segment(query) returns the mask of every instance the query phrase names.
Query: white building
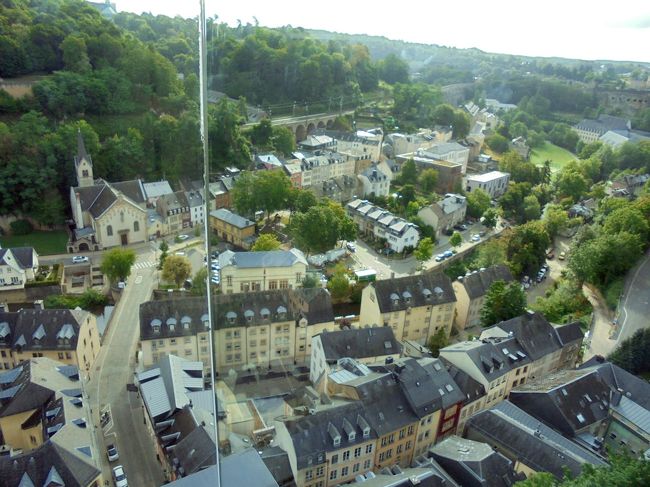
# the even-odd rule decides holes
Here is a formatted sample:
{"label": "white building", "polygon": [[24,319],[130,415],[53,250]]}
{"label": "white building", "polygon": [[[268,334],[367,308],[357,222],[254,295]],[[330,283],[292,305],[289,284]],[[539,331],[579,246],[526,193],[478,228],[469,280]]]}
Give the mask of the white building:
{"label": "white building", "polygon": [[8,248],[4,249],[0,248],[0,290],[17,289],[22,289],[28,280],[34,280],[36,272],[39,266],[38,255],[32,247],[18,247],[16,248]]}
{"label": "white building", "polygon": [[194,228],[195,225],[202,225],[204,222],[204,209],[203,198],[201,192],[197,191],[190,191],[185,193],[186,199],[187,199],[191,217],[191,224]]}
{"label": "white building", "polygon": [[504,194],[507,190],[510,177],[510,174],[498,171],[493,171],[478,175],[468,176],[467,179],[466,191],[471,192],[477,189],[481,189],[490,195],[491,198],[497,198]]}
{"label": "white building", "polygon": [[386,240],[388,248],[397,253],[403,252],[406,247],[416,247],[420,238],[418,227],[414,224],[394,215],[390,212],[386,210],[373,205],[366,200],[356,199],[346,205],[347,212],[359,228],[360,233],[367,235],[372,235],[377,238],[381,238]]}
{"label": "white building", "polygon": [[[318,150],[312,153],[302,152],[293,152],[294,160],[286,161],[290,164],[300,164],[301,178],[301,188],[307,188],[322,185],[323,182],[342,176],[354,176],[355,172],[355,161],[335,152],[327,152]],[[294,179],[294,175],[292,175],[292,180]]]}
{"label": "white building", "polygon": [[363,171],[357,176],[359,180],[361,188],[362,188],[361,193],[363,197],[367,197],[372,196],[376,197],[381,196],[388,196],[390,188],[390,177],[382,171],[380,167],[376,164],[372,164],[371,166]]}

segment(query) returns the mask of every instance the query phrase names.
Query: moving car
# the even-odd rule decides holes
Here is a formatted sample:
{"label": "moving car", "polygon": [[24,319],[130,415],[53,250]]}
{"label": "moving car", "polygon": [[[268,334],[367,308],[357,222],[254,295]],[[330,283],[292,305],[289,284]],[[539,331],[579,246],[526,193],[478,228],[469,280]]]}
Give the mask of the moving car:
{"label": "moving car", "polygon": [[116,487],[128,487],[128,482],[122,465],[118,465],[112,469],[112,472]]}
{"label": "moving car", "polygon": [[72,258],[72,262],[75,263],[84,263],[89,262],[89,258],[86,256],[73,256]]}
{"label": "moving car", "polygon": [[113,443],[111,443],[107,445],[107,456],[110,463],[119,459],[119,454],[116,445]]}
{"label": "moving car", "polygon": [[178,239],[183,241],[189,239],[189,235],[185,234],[182,234],[178,236]]}

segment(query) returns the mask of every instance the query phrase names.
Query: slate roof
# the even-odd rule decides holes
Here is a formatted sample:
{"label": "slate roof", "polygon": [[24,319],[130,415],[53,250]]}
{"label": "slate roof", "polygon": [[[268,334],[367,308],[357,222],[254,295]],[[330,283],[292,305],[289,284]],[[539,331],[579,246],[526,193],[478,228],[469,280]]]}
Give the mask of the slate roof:
{"label": "slate roof", "polygon": [[488,444],[461,438],[453,434],[430,449],[434,459],[452,476],[454,480],[465,487],[510,487],[516,482],[526,477],[515,473],[513,462],[494,450]]}
{"label": "slate roof", "polygon": [[443,359],[451,378],[465,396],[464,404],[468,404],[486,395],[485,387],[466,373]]}
{"label": "slate roof", "polygon": [[[325,453],[360,444],[377,437],[368,418],[368,413],[361,402],[354,401],[343,405],[319,411],[310,415],[282,420],[291,439],[296,456],[297,468],[301,469],[311,465],[315,466],[325,463]],[[334,445],[334,437],[338,431],[340,438],[340,445]],[[351,441],[347,430],[354,431],[355,437]],[[363,431],[365,427],[369,427],[368,436],[364,438]]]}
{"label": "slate roof", "polygon": [[82,211],[88,211],[95,218],[97,218],[106,212],[118,199],[116,191],[120,191],[126,197],[136,204],[143,204],[146,200],[144,189],[140,180],[136,180],[113,183],[109,183],[103,180],[98,180],[95,185],[84,187],[73,187],[75,193],[79,194],[80,203]]}
{"label": "slate roof", "polygon": [[381,171],[376,163],[373,164],[360,173],[371,181],[387,181],[388,177]]}
{"label": "slate roof", "polygon": [[295,485],[293,474],[287,453],[279,447],[275,446],[273,447],[268,447],[260,451],[262,460],[277,483],[282,486],[287,485]]}
{"label": "slate roof", "polygon": [[484,296],[494,282],[501,280],[507,283],[512,282],[514,279],[508,267],[503,264],[498,264],[471,273],[470,275],[462,277],[462,283],[471,300]]}
{"label": "slate roof", "polygon": [[190,208],[201,206],[203,202],[202,192],[198,191],[189,191],[185,193],[185,197]]}
{"label": "slate roof", "polygon": [[328,290],[323,288],[299,288],[293,290],[293,294],[296,298],[301,309],[301,313],[307,318],[309,325],[321,323],[325,323],[334,321],[334,312],[330,294]]}
{"label": "slate roof", "polygon": [[467,198],[461,195],[453,194],[450,193],[445,195],[445,198],[436,202],[435,205],[445,214],[450,214],[467,207]]}
{"label": "slate roof", "polygon": [[360,358],[379,357],[387,355],[399,354],[401,351],[401,346],[395,337],[392,328],[388,327],[380,327],[376,328],[369,328],[342,330],[332,332],[328,331],[324,332],[319,335],[326,360],[329,362],[335,362],[342,357]]}
{"label": "slate roof", "polygon": [[390,370],[401,387],[404,394],[412,409],[419,418],[425,417],[435,411],[448,408],[463,401],[465,397],[458,386],[453,380],[443,363],[438,359],[428,358],[417,360],[411,358],[399,361],[391,365],[387,365],[386,369]]}
{"label": "slate roof", "polygon": [[584,119],[573,127],[577,129],[597,133],[599,136],[611,130],[624,130],[629,129],[629,120],[605,114],[601,114],[596,120],[590,119]]}
{"label": "slate roof", "polygon": [[132,201],[139,204],[142,204],[146,202],[146,195],[143,186],[142,181],[139,179],[126,181],[113,183],[109,183],[113,188],[119,191]]}
{"label": "slate roof", "polygon": [[88,163],[92,166],[92,161],[91,157],[87,152],[82,134],[81,133],[80,129],[78,129],[77,138],[77,154],[74,159],[75,167],[78,167],[82,159],[86,159]]}
{"label": "slate roof", "polygon": [[470,439],[476,439],[487,442],[513,461],[519,461],[536,471],[547,471],[561,480],[564,476],[566,467],[573,476],[580,474],[583,464],[606,465],[605,461],[595,454],[578,445],[517,407],[506,399],[488,410],[480,411],[468,420],[466,428],[466,436]]}
{"label": "slate roof", "polygon": [[565,325],[555,326],[555,330],[561,343],[563,346],[572,342],[577,341],[582,341],[584,337],[582,330],[580,326],[579,322],[573,322]]}
{"label": "slate roof", "polygon": [[17,312],[0,312],[0,330],[5,330],[0,335],[0,345],[10,346],[14,350],[19,347],[23,350],[76,350],[80,329],[80,325],[89,313],[79,310],[57,309],[22,309]]}
{"label": "slate roof", "polygon": [[511,332],[525,351],[533,360],[537,360],[560,349],[562,345],[556,330],[542,314],[528,311],[522,315],[506,321],[500,322],[485,330],[489,332],[493,328],[497,328],[502,330],[507,333]]}
{"label": "slate roof", "polygon": [[595,358],[580,366],[580,369],[594,370],[610,387],[614,391],[622,390],[625,397],[632,400],[646,409],[650,411],[650,383],[640,378],[609,362],[600,362]]}
{"label": "slate roof", "polygon": [[382,313],[404,310],[410,308],[424,306],[436,306],[457,301],[450,279],[443,272],[439,273],[424,273],[420,275],[407,276],[388,280],[380,280],[371,284],[375,289],[377,296],[379,308]]}
{"label": "slate roof", "polygon": [[22,269],[26,269],[33,268],[35,265],[33,258],[36,251],[31,247],[14,247],[12,248],[0,248],[0,264],[6,264],[6,261],[4,259],[5,255],[9,252],[12,254],[17,263]]}
{"label": "slate roof", "polygon": [[281,250],[253,252],[241,252],[225,251],[220,254],[219,258],[219,262],[222,269],[228,266],[235,266],[241,268],[283,267],[289,267],[293,265],[297,262],[308,265],[304,255],[300,250],[294,248],[290,250]]}
{"label": "slate roof", "polygon": [[201,425],[195,429],[175,445],[172,455],[174,459],[174,463],[178,458],[178,473],[183,476],[191,475],[205,468],[215,464],[215,454],[214,427],[210,425]]}
{"label": "slate roof", "polygon": [[151,182],[143,184],[143,188],[147,198],[156,198],[166,194],[174,193],[168,181],[164,180],[160,180],[162,181]]}
{"label": "slate roof", "polygon": [[[0,456],[0,476],[3,486],[10,487],[24,487],[30,485],[38,486],[61,485],[68,487],[87,487],[102,472],[92,464],[51,441],[47,441],[40,447],[27,453],[15,456]],[[48,478],[50,482],[57,480],[63,483],[48,483]]]}
{"label": "slate roof", "polygon": [[608,415],[610,392],[610,388],[594,371],[576,370],[563,370],[526,383],[518,387],[510,392],[509,399],[513,404],[557,430],[568,436],[577,436],[579,431],[605,420]]}
{"label": "slate roof", "polygon": [[[227,456],[220,456],[220,463],[221,485],[228,486],[233,486],[278,487],[278,484],[273,477],[257,452],[253,449],[247,449]],[[183,478],[181,478],[167,485],[171,487],[213,487],[215,477],[217,473],[216,467],[213,465]]]}
{"label": "slate roof", "polygon": [[243,217],[224,208],[223,208],[209,212],[210,216],[217,219],[225,222],[240,229],[248,228],[256,223]]}
{"label": "slate roof", "polygon": [[428,148],[422,150],[423,153],[429,154],[433,156],[440,157],[446,155],[451,152],[467,150],[465,147],[456,142],[445,142],[436,144]]}

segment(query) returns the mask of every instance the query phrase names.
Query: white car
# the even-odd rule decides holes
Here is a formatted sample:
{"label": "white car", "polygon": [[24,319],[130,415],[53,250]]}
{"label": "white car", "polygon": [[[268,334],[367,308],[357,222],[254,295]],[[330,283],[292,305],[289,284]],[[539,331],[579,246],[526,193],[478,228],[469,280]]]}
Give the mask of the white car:
{"label": "white car", "polygon": [[112,469],[113,476],[115,483],[116,487],[128,487],[128,482],[122,465],[118,465]]}
{"label": "white car", "polygon": [[72,258],[72,262],[75,263],[85,263],[89,262],[89,258],[86,256],[73,256]]}
{"label": "white car", "polygon": [[113,443],[107,445],[107,456],[110,463],[119,459],[119,454],[116,445]]}
{"label": "white car", "polygon": [[211,283],[217,285],[221,284],[220,283],[220,278],[217,276],[212,276],[211,279]]}
{"label": "white car", "polygon": [[185,234],[182,234],[178,236],[179,241],[180,240],[184,240],[182,241],[189,239],[189,235]]}
{"label": "white car", "polygon": [[220,265],[218,263],[214,263],[210,265],[212,271],[219,271],[220,269]]}
{"label": "white car", "polygon": [[471,242],[479,242],[481,238],[480,235],[476,234],[473,234],[471,238]]}

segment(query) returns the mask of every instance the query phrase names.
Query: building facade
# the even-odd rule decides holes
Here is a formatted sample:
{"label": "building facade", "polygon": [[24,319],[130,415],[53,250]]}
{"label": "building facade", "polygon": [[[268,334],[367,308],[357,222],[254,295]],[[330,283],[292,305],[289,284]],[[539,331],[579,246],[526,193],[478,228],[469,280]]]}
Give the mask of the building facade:
{"label": "building facade", "polygon": [[468,176],[467,179],[466,191],[471,192],[480,189],[484,191],[493,199],[500,197],[507,191],[508,185],[510,178],[510,174],[497,171],[492,171],[484,174]]}
{"label": "building facade", "polygon": [[242,248],[249,249],[252,245],[256,230],[256,223],[247,219],[224,208],[210,212],[210,227],[213,233],[218,236],[221,240]]}
{"label": "building facade", "polygon": [[13,248],[0,249],[0,291],[4,290],[23,289],[27,281],[34,280],[35,274],[38,270],[39,264],[38,255],[32,247],[17,247]]}

